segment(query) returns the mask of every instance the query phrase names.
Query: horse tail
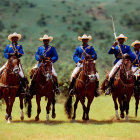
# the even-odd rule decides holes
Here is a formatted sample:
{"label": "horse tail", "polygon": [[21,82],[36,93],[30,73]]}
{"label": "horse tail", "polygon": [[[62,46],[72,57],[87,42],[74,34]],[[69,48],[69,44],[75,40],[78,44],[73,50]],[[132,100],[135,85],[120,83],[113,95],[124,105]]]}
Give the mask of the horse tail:
{"label": "horse tail", "polygon": [[27,115],[30,119],[31,116],[32,106],[32,101],[31,103],[32,96],[27,92],[24,100],[25,106],[27,109]]}
{"label": "horse tail", "polygon": [[68,96],[67,100],[65,104],[65,112],[70,120],[72,113],[72,96]]}

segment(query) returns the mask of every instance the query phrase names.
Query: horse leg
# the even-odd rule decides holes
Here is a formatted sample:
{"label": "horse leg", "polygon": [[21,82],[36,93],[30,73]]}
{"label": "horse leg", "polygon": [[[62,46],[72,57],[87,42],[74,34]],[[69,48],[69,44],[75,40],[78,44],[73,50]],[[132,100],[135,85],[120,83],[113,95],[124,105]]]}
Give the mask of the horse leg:
{"label": "horse leg", "polygon": [[15,97],[11,98],[10,98],[8,111],[8,123],[11,123],[12,118],[11,114],[14,101],[15,101]]}
{"label": "horse leg", "polygon": [[49,115],[51,107],[50,108],[52,101],[49,97],[48,99],[48,102],[46,107],[47,117],[46,116],[47,120],[48,123],[49,120]]}
{"label": "horse leg", "polygon": [[89,114],[90,106],[93,100],[93,98],[88,98],[87,109],[86,116],[86,120],[89,120]]}
{"label": "horse leg", "polygon": [[76,111],[79,100],[78,96],[77,95],[76,100],[74,106],[74,111],[72,119],[72,121],[75,121],[76,115]]}
{"label": "horse leg", "polygon": [[132,96],[127,96],[126,103],[126,117],[125,118],[127,122],[128,120],[129,108],[129,104],[131,97]]}
{"label": "horse leg", "polygon": [[80,99],[81,105],[82,103],[83,111],[83,115],[82,119],[85,120],[86,120],[85,116],[86,114],[86,110],[85,101],[85,97],[84,99]]}
{"label": "horse leg", "polygon": [[35,121],[38,121],[39,119],[39,115],[41,111],[40,103],[41,99],[41,97],[37,96],[36,95],[37,108],[37,116],[35,117]]}
{"label": "horse leg", "polygon": [[117,120],[121,120],[120,119],[118,111],[118,107],[117,100],[115,99],[117,99],[115,95],[113,93],[112,95],[113,99],[115,108],[115,112],[116,114],[115,115]]}
{"label": "horse leg", "polygon": [[55,102],[56,104],[55,95],[52,101],[52,118],[54,119],[56,117],[55,108]]}
{"label": "horse leg", "polygon": [[120,106],[121,115],[120,113],[121,118],[124,118],[124,111],[122,103],[122,97],[120,96],[119,95],[118,99]]}
{"label": "horse leg", "polygon": [[23,107],[23,96],[21,95],[19,96],[20,104],[21,114],[20,119],[23,120],[24,120],[24,116]]}
{"label": "horse leg", "polygon": [[8,120],[8,115],[9,103],[9,98],[7,97],[5,98],[4,99],[6,103],[6,111],[5,120]]}
{"label": "horse leg", "polygon": [[135,117],[137,117],[137,114],[139,102],[139,95],[137,94],[135,94]]}

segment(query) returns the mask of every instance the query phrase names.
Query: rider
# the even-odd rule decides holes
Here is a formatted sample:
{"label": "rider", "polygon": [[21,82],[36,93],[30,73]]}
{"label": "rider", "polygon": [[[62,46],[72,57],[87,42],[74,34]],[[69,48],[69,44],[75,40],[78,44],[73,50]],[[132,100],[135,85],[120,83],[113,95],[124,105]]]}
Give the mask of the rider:
{"label": "rider", "polygon": [[[53,64],[54,63],[58,60],[58,55],[55,48],[54,47],[49,45],[49,41],[50,43],[53,39],[53,37],[51,36],[49,36],[45,34],[42,39],[41,37],[40,40],[41,42],[42,40],[44,45],[40,46],[35,54],[35,58],[38,62],[33,69],[37,69],[35,71],[37,72],[37,70],[40,66],[43,59],[44,60],[46,58],[50,58],[50,60]],[[60,94],[60,89],[59,91],[58,84],[57,75],[53,66],[52,67],[53,80],[55,87],[55,92],[56,94]],[[30,89],[32,94],[36,94],[33,91],[35,86],[35,82],[36,72],[33,77]]]}
{"label": "rider", "polygon": [[[111,91],[112,87],[113,79],[115,75],[119,69],[121,64],[122,64],[122,55],[123,53],[125,57],[125,55],[129,55],[131,62],[133,62],[136,58],[135,54],[131,51],[130,46],[126,45],[124,45],[124,43],[127,39],[127,37],[122,34],[121,34],[117,37],[116,38],[117,41],[113,44],[108,52],[108,54],[114,54],[116,59],[114,62],[114,66],[110,72],[109,75],[106,80],[107,80],[107,89],[105,93],[105,95],[109,95]],[[119,48],[120,45],[120,50]],[[119,47],[118,45],[119,43]]]}
{"label": "rider", "polygon": [[[89,58],[93,58],[95,60],[97,59],[97,55],[93,47],[93,46],[88,45],[88,41],[92,39],[92,37],[91,36],[87,36],[85,33],[81,38],[79,35],[78,40],[82,41],[83,44],[82,45],[77,47],[73,56],[73,60],[75,61],[76,65],[75,69],[74,69],[72,74],[71,76],[69,90],[69,95],[73,95],[74,93],[74,87],[76,79],[77,78],[80,71],[80,68],[83,67],[83,61],[85,57],[86,54]],[[99,76],[97,72],[96,73],[96,78],[97,76],[96,80],[97,78],[96,83],[96,91],[95,95],[96,97],[99,96],[99,90],[98,92],[99,82]]]}
{"label": "rider", "polygon": [[[20,58],[23,54],[24,56],[24,53],[22,45],[19,45],[18,42],[21,38],[21,34],[17,34],[16,32],[14,33],[9,35],[8,38],[12,43],[12,44],[7,45],[4,51],[4,56],[7,60],[8,59],[12,56],[17,56],[15,57]],[[21,63],[19,65],[19,70],[20,68],[19,72],[19,76],[20,80],[21,84],[20,82],[21,86],[20,89],[20,93],[25,93],[25,88],[27,83],[28,83],[27,79],[24,74]],[[7,65],[8,60],[0,69],[0,76],[1,76]]]}
{"label": "rider", "polygon": [[135,41],[130,45],[134,47],[134,54],[136,55],[136,59],[134,64],[132,68],[132,70],[134,73],[135,78],[137,79],[138,76],[140,76],[140,41],[137,40]]}

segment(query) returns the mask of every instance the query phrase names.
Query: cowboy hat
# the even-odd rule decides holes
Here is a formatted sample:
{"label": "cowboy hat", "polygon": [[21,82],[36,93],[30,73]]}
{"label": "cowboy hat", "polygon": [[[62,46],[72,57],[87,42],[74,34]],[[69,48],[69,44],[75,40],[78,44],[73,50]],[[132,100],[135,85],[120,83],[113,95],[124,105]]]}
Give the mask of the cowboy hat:
{"label": "cowboy hat", "polygon": [[43,37],[43,38],[38,39],[41,41],[45,40],[49,40],[50,42],[54,39],[53,38],[52,36],[48,36],[46,33]]}
{"label": "cowboy hat", "polygon": [[86,39],[91,40],[92,38],[93,37],[89,35],[88,37],[85,33],[82,37],[78,36],[78,40],[83,41],[81,40]]}
{"label": "cowboy hat", "polygon": [[14,33],[9,35],[8,38],[11,42],[13,37],[17,37],[19,41],[21,38],[21,34],[17,34],[16,32]]}
{"label": "cowboy hat", "polygon": [[134,47],[135,47],[136,44],[140,44],[140,41],[136,40],[130,45]]}
{"label": "cowboy hat", "polygon": [[116,36],[116,40],[121,39],[119,38],[124,38],[126,42],[127,38],[127,37],[122,34],[120,34],[117,38]]}

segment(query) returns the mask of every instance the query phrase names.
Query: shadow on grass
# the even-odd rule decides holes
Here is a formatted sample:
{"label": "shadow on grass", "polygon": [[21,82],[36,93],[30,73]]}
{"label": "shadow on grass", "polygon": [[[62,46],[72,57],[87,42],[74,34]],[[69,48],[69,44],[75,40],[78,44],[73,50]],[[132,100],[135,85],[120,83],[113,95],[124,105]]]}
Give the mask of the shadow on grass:
{"label": "shadow on grass", "polygon": [[12,123],[21,123],[34,124],[42,124],[53,125],[57,125],[61,124],[66,123],[65,121],[57,120],[51,120],[48,122],[47,123],[44,119],[43,121],[41,120],[37,121],[33,120],[22,120],[24,121],[18,120],[13,120]]}
{"label": "shadow on grass", "polygon": [[41,120],[37,121],[33,120],[22,120],[24,121],[18,120],[13,120],[12,123],[19,123],[34,124],[41,124],[54,125],[58,125],[66,123],[72,123],[87,124],[91,124],[102,125],[106,124],[121,123],[140,123],[140,120],[134,119],[134,117],[129,117],[129,120],[127,121],[124,119],[116,120],[115,117],[110,118],[112,119],[106,120],[99,120],[91,119],[87,121],[79,120],[72,121],[68,120],[69,121],[57,120],[51,120],[48,122],[45,121],[47,120]]}

